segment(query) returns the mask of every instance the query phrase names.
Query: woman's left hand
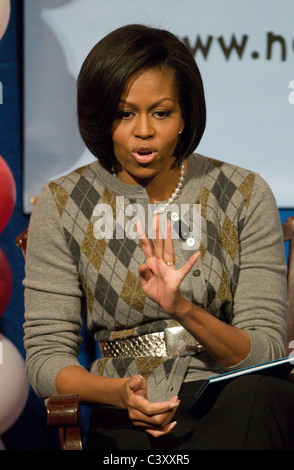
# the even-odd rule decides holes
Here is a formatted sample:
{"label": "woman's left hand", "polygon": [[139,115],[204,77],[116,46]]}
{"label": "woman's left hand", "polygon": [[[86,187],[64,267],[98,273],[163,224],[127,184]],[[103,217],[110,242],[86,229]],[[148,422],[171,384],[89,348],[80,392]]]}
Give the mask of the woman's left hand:
{"label": "woman's left hand", "polygon": [[141,246],[146,258],[146,262],[139,267],[139,276],[144,293],[152,300],[161,306],[166,313],[176,316],[176,312],[180,311],[181,305],[184,299],[180,290],[180,286],[183,279],[189,272],[199,257],[200,252],[194,253],[185,264],[179,270],[174,267],[175,259],[173,241],[171,235],[171,225],[169,221],[167,223],[166,236],[162,237],[159,226],[159,216],[156,215],[153,222],[153,226],[155,235],[153,242],[149,239],[144,231],[140,221],[137,222],[137,232],[140,238]]}

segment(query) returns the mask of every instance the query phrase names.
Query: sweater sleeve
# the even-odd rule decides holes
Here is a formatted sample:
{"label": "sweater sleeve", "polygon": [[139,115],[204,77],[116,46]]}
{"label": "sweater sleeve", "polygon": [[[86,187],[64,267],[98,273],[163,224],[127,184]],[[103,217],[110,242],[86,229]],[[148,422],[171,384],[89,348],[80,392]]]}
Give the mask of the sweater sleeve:
{"label": "sweater sleeve", "polygon": [[58,373],[65,367],[71,365],[78,365],[78,353],[81,340],[81,328],[82,324],[81,313],[82,291],[76,266],[72,257],[66,241],[58,212],[50,190],[45,186],[36,201],[31,217],[29,228],[24,281],[25,291],[25,308],[24,341],[26,352],[26,367],[29,380],[33,388],[40,397],[44,398],[57,393],[55,383]]}
{"label": "sweater sleeve", "polygon": [[267,184],[260,176],[256,175],[254,187],[240,236],[240,270],[238,284],[234,299],[234,317],[232,323],[235,327],[243,328],[249,335],[251,340],[251,352],[244,361],[233,368],[245,367],[255,364],[274,360],[284,355],[284,350],[286,327],[286,309],[287,293],[286,276],[287,270],[280,217],[274,197],[271,190]]}

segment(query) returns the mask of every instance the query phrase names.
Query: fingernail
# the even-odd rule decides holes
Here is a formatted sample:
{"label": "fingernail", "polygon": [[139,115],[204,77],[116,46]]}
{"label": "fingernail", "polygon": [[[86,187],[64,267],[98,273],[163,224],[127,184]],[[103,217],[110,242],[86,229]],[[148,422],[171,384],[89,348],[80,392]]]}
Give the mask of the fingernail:
{"label": "fingernail", "polygon": [[170,408],[173,409],[179,406],[180,402],[180,400],[175,401],[170,403]]}
{"label": "fingernail", "polygon": [[178,421],[173,421],[175,422],[170,423],[169,427],[169,431],[170,431],[176,426],[177,422]]}

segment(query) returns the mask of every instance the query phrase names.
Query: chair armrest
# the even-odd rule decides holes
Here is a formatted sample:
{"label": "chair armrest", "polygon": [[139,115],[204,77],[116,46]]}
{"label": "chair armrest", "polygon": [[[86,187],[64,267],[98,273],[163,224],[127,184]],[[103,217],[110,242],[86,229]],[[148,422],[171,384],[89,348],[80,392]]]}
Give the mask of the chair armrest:
{"label": "chair armrest", "polygon": [[47,426],[58,427],[59,429],[62,450],[82,450],[82,443],[80,425],[80,396],[76,394],[72,395],[59,395],[53,396],[45,400],[45,404],[47,413]]}
{"label": "chair armrest", "polygon": [[27,243],[28,233],[28,228],[27,228],[16,238],[15,242],[18,248],[21,248],[23,255],[25,258],[26,252]]}
{"label": "chair armrest", "polygon": [[80,399],[79,395],[55,395],[57,396],[52,396],[45,401],[45,404],[47,412],[47,425],[56,427],[63,426],[79,426],[80,422]]}

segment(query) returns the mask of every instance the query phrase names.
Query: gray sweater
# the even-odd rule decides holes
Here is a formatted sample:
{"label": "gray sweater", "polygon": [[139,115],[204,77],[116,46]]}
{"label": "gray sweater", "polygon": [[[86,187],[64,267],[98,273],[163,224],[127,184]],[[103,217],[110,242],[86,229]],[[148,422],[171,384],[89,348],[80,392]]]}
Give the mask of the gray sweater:
{"label": "gray sweater", "polygon": [[[38,396],[47,397],[56,393],[55,382],[58,373],[66,366],[78,364],[78,353],[81,340],[80,332],[83,318],[90,333],[99,341],[138,336],[176,325],[161,308],[144,295],[138,277],[138,266],[145,261],[138,239],[126,233],[126,227],[131,227],[132,213],[121,216],[121,209],[139,204],[147,215],[149,199],[144,187],[125,185],[95,162],[47,184],[37,198],[30,221],[26,261],[24,342],[27,354],[26,363],[29,379]],[[201,256],[181,286],[184,296],[221,320],[247,331],[251,340],[251,350],[248,357],[234,367],[227,369],[220,366],[205,352],[193,356],[175,357],[101,358],[89,366],[93,373],[110,377],[124,377],[139,374],[146,377],[150,401],[163,400],[177,394],[183,381],[201,380],[213,375],[281,357],[284,353],[286,296],[286,267],[280,219],[272,192],[260,176],[245,169],[196,154],[190,157],[183,189],[176,204],[201,204],[201,231],[199,245]],[[187,248],[187,243],[179,237],[174,241],[178,267],[183,264],[197,246]],[[102,204],[111,209],[112,218],[106,218],[106,225],[102,225],[98,209]],[[193,222],[190,213],[189,228]],[[115,232],[106,231],[114,226]]]}

